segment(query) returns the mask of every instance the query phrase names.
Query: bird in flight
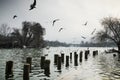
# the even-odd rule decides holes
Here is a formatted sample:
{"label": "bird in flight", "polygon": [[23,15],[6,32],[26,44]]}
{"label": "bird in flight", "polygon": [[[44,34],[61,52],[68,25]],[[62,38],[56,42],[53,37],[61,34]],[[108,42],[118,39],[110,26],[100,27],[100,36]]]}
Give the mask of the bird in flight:
{"label": "bird in flight", "polygon": [[53,19],[53,24],[52,24],[54,27],[55,22],[61,20],[59,19],[55,19],[54,21]]}
{"label": "bird in flight", "polygon": [[80,36],[84,39],[86,39],[86,37],[82,36]]}
{"label": "bird in flight", "polygon": [[62,31],[63,29],[64,28],[60,28],[58,32]]}
{"label": "bird in flight", "polygon": [[18,16],[16,15],[14,15],[13,18],[14,19]]}
{"label": "bird in flight", "polygon": [[86,20],[85,24],[82,25],[86,26],[88,22]]}
{"label": "bird in flight", "polygon": [[91,34],[92,36],[96,30],[96,27]]}
{"label": "bird in flight", "polygon": [[37,7],[35,7],[36,5],[36,0],[34,0],[33,4],[30,5],[30,9],[28,10],[31,10]]}

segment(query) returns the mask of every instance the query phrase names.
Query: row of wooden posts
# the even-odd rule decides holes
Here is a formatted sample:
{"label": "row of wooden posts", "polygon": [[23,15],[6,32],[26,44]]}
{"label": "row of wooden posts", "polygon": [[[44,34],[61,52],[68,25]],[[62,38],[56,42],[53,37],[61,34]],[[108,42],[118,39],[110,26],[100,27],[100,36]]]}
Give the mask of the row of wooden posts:
{"label": "row of wooden posts", "polygon": [[[46,77],[47,75],[49,78],[50,72],[50,60],[46,59],[46,57],[45,56],[41,56],[40,65],[41,69],[44,69],[44,73]],[[23,80],[29,80],[29,73],[31,72],[32,58],[31,57],[27,57],[26,62],[24,65],[23,74]],[[57,65],[57,68],[60,72],[61,70],[61,64],[65,62],[64,61],[65,54],[63,53],[60,54],[62,55],[54,54],[54,64]],[[13,76],[13,61],[7,61],[6,64],[5,75],[6,79]],[[66,55],[66,62],[65,66],[68,67],[69,67],[69,61],[72,61],[72,53],[70,53],[70,58],[69,55]],[[78,56],[77,52],[74,52],[74,65],[77,66],[78,66]],[[79,61],[82,62],[83,52],[82,50],[79,54]],[[85,52],[85,59],[87,60],[88,59],[88,55],[90,52],[91,51],[87,50]],[[93,56],[96,57],[94,56],[98,55],[98,51],[96,50],[97,51],[93,51]]]}
{"label": "row of wooden posts", "polygon": [[[54,55],[54,64],[57,65],[57,69],[60,70],[61,70],[61,64],[64,63],[64,57],[65,57],[64,53],[61,53],[61,55],[55,54]],[[70,55],[66,55],[66,62],[65,66],[68,67],[69,67],[69,61],[72,61],[72,55],[73,53],[70,53]],[[78,66],[78,56],[77,52],[74,52],[74,64],[76,66]],[[91,51],[87,50],[85,51],[85,55],[84,56],[86,57],[84,57],[86,61],[88,58],[88,56],[90,52]],[[79,54],[79,61],[82,62],[83,55],[83,51],[82,50]],[[98,50],[94,50],[96,51],[93,51],[93,56],[94,58],[97,54],[98,56]]]}
{"label": "row of wooden posts", "polygon": [[[24,64],[23,73],[23,80],[29,80],[29,74],[31,71],[32,59],[33,58],[29,57],[26,59],[26,63]],[[40,66],[42,70],[43,68],[44,70],[44,72],[45,76],[49,76],[50,72],[50,60],[46,59],[45,60],[45,56],[41,56]],[[14,76],[13,73],[13,61],[8,61],[6,62],[5,75],[6,80],[7,79]]]}

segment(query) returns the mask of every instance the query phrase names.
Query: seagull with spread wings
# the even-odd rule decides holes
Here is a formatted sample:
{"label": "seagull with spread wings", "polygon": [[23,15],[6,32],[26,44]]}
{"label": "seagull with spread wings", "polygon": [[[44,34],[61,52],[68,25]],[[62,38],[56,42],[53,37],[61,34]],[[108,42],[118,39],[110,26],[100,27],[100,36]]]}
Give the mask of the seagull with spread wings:
{"label": "seagull with spread wings", "polygon": [[14,15],[13,18],[14,19],[18,16],[16,15]]}
{"label": "seagull with spread wings", "polygon": [[34,0],[33,4],[30,5],[30,9],[28,10],[31,10],[37,7],[35,7],[36,5],[36,0]]}
{"label": "seagull with spread wings", "polygon": [[55,22],[61,20],[59,19],[55,19],[54,21],[53,19],[53,24],[52,24],[54,27]]}
{"label": "seagull with spread wings", "polygon": [[65,28],[60,28],[58,32],[60,32]]}

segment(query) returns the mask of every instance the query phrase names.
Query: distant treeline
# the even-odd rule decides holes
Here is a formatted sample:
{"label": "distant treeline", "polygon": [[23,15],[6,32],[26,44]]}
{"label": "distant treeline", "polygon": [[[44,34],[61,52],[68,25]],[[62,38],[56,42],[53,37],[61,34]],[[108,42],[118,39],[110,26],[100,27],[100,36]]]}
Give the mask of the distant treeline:
{"label": "distant treeline", "polygon": [[71,47],[69,46],[78,47],[116,47],[115,43],[111,42],[103,42],[99,43],[101,42],[98,43],[86,42],[83,41],[79,44],[75,44],[62,42],[56,41],[45,41],[45,42],[47,46],[58,47],[62,46],[65,47]]}
{"label": "distant treeline", "polygon": [[25,21],[23,22],[22,23],[22,29],[18,28],[14,28],[10,27],[6,24],[2,24],[0,27],[0,48],[27,48],[25,47],[32,48],[39,48],[44,47],[44,43],[43,45],[44,41],[43,36],[45,32],[45,29],[40,25],[42,24],[35,22],[31,22]]}
{"label": "distant treeline", "polygon": [[62,46],[65,47],[69,47],[71,45],[64,42],[54,41],[45,41],[46,46],[58,47]]}

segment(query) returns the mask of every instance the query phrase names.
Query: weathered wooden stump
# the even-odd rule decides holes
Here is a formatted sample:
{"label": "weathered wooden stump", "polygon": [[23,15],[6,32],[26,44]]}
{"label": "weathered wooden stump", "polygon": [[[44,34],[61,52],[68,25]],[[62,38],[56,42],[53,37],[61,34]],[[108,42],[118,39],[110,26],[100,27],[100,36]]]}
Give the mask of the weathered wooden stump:
{"label": "weathered wooden stump", "polygon": [[86,50],[85,53],[85,58],[87,61],[88,58],[89,50]]}
{"label": "weathered wooden stump", "polygon": [[82,50],[79,54],[79,61],[82,62],[83,52]]}
{"label": "weathered wooden stump", "polygon": [[59,70],[61,70],[61,58],[62,57],[58,56],[57,68]]}
{"label": "weathered wooden stump", "polygon": [[44,65],[44,71],[45,69],[44,74],[49,77],[50,73],[50,60],[45,60]]}
{"label": "weathered wooden stump", "polygon": [[70,54],[70,63],[72,63],[72,51]]}
{"label": "weathered wooden stump", "polygon": [[96,51],[93,51],[93,56],[94,58],[97,54],[98,56],[98,50],[94,50]]}
{"label": "weathered wooden stump", "polygon": [[41,62],[40,63],[41,69],[44,69],[45,57],[46,56],[41,56]]}
{"label": "weathered wooden stump", "polygon": [[13,61],[7,61],[6,63],[5,76],[7,78],[14,76],[13,75]]}
{"label": "weathered wooden stump", "polygon": [[27,57],[26,62],[26,63],[30,64],[30,71],[31,73],[31,69],[32,61],[32,57]]}
{"label": "weathered wooden stump", "polygon": [[26,63],[27,64],[24,64],[23,76],[23,80],[29,80],[29,76],[30,68],[30,64]]}
{"label": "weathered wooden stump", "polygon": [[64,63],[64,53],[62,53],[61,56],[61,62]]}
{"label": "weathered wooden stump", "polygon": [[57,65],[58,59],[58,54],[55,54],[54,57],[54,64]]}
{"label": "weathered wooden stump", "polygon": [[113,57],[116,57],[116,54],[113,54]]}
{"label": "weathered wooden stump", "polygon": [[70,53],[70,60],[72,60],[72,53]]}
{"label": "weathered wooden stump", "polygon": [[74,65],[77,66],[78,66],[78,56],[77,52],[74,52]]}
{"label": "weathered wooden stump", "polygon": [[69,56],[66,56],[66,67],[70,66],[69,65]]}

